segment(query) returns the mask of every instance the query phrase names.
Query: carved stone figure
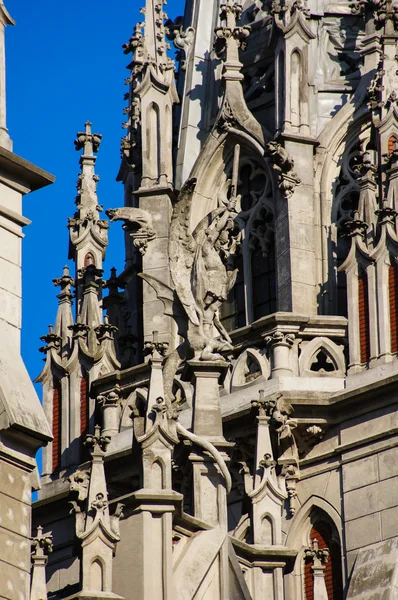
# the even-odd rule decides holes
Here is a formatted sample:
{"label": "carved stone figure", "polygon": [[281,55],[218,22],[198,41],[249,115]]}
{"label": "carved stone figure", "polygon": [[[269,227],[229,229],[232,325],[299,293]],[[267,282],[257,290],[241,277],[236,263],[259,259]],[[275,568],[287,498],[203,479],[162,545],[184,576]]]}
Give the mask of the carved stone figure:
{"label": "carved stone figure", "polygon": [[[183,309],[186,324],[181,333],[185,330],[189,345],[193,352],[203,360],[221,360],[220,351],[231,349],[231,339],[220,321],[219,308],[226,299],[236,280],[237,271],[234,267],[234,262],[241,240],[241,234],[235,223],[236,213],[236,197],[226,200],[217,208],[203,218],[191,234],[189,228],[192,196],[195,186],[195,181],[190,180],[182,189],[173,213],[170,230],[169,256],[171,277],[174,285],[174,292],[154,277],[145,274],[141,275],[155,290],[164,303],[166,313],[175,317],[175,304],[177,300]],[[214,337],[214,328],[218,331],[218,338]]]}
{"label": "carved stone figure", "polygon": [[111,223],[120,220],[124,221],[123,229],[129,233],[133,239],[135,247],[139,250],[141,254],[145,254],[148,242],[155,237],[155,232],[153,226],[152,215],[143,209],[131,207],[122,207],[124,208],[108,209],[105,213],[110,217]]}

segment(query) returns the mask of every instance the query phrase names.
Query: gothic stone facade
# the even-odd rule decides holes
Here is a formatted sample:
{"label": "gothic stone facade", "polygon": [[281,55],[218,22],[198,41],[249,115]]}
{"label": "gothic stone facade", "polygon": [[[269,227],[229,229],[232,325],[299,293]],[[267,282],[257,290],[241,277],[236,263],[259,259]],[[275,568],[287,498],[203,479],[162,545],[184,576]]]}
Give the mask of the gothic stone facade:
{"label": "gothic stone facade", "polygon": [[[60,289],[56,323],[44,337],[43,404],[54,438],[43,451],[42,488],[33,509],[34,527],[40,526],[35,544],[32,599],[43,597],[45,552],[53,538],[53,551],[47,559],[48,598],[124,598],[128,600],[220,599],[285,600],[389,599],[398,598],[398,81],[397,68],[398,8],[389,0],[245,0],[186,0],[184,17],[168,21],[162,0],[146,0],[143,18],[124,47],[129,59],[122,159],[118,179],[124,187],[124,205],[107,211],[112,227],[123,226],[126,251],[124,269],[104,280],[102,267],[110,224],[97,200],[95,164],[101,140],[89,124],[77,135],[76,148],[81,154],[75,216],[69,219],[70,255],[76,270],[53,281]],[[168,47],[177,47],[178,69]]]}

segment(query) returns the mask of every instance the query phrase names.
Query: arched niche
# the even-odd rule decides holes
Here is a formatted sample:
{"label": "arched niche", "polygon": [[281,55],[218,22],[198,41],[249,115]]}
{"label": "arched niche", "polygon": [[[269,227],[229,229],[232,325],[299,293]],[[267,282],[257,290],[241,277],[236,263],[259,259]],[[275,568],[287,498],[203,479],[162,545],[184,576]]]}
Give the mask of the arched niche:
{"label": "arched niche", "polygon": [[[286,576],[286,590],[288,598],[293,600],[307,600],[305,591],[306,573],[305,550],[311,546],[312,539],[314,535],[313,529],[322,522],[330,529],[330,540],[334,545],[339,547],[339,564],[335,566],[336,571],[338,572],[341,580],[340,589],[335,595],[336,600],[342,600],[343,596],[342,594],[344,583],[343,559],[341,550],[342,546],[342,522],[340,516],[334,507],[324,499],[317,496],[311,496],[300,508],[295,515],[292,525],[288,533],[286,541],[287,547],[297,551],[297,555],[294,566],[293,572]],[[335,549],[333,552],[335,562],[337,559],[337,554]]]}
{"label": "arched niche", "polygon": [[275,542],[275,523],[273,518],[271,514],[267,513],[262,516],[261,521],[261,541],[262,545],[267,546],[272,546]]}
{"label": "arched niche", "polygon": [[102,560],[98,556],[91,562],[90,573],[90,590],[102,592],[104,591],[104,565]]}
{"label": "arched niche", "polygon": [[259,350],[255,348],[247,348],[239,357],[234,366],[232,373],[230,389],[231,393],[258,383],[265,381],[270,378],[270,366],[268,358]]}
{"label": "arched niche", "polygon": [[144,417],[147,403],[148,390],[144,388],[138,388],[133,391],[123,403],[122,407],[120,425],[120,430],[131,429],[132,423],[131,417],[132,409],[131,407],[133,406],[139,411],[140,415]]}
{"label": "arched niche", "polygon": [[339,346],[329,339],[324,337],[318,337],[305,344],[300,347],[301,351],[299,359],[299,368],[300,376],[319,377],[344,377],[346,369],[343,348]]}

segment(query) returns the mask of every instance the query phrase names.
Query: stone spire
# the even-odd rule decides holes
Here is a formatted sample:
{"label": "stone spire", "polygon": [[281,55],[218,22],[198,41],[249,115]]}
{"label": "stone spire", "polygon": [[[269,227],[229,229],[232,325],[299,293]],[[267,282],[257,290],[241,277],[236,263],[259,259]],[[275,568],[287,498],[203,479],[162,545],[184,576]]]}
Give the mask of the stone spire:
{"label": "stone spire", "polygon": [[0,0],[0,145],[12,151],[12,143],[8,134],[6,123],[6,77],[5,72],[6,68],[5,53],[5,27],[8,25],[15,25],[15,22],[8,12],[4,4],[3,0]]}
{"label": "stone spire", "polygon": [[[125,82],[131,87],[126,97],[128,104],[124,112],[129,118],[123,126],[128,131],[122,142],[123,154],[134,175],[133,189],[153,187],[151,186],[171,187],[173,182],[172,147],[172,106],[179,101],[174,80],[175,63],[167,54],[169,47],[166,37],[165,21],[169,18],[163,9],[166,0],[146,0],[146,5],[141,11],[144,16],[144,21],[137,24],[128,43],[123,46],[125,54],[132,53],[132,61],[128,67],[131,71],[131,75]],[[126,169],[122,166],[119,178],[125,180]]]}
{"label": "stone spire", "polygon": [[83,282],[78,277],[83,269],[89,265],[94,265],[97,269],[101,269],[108,241],[107,230],[109,226],[107,221],[102,220],[98,217],[103,208],[98,204],[98,200],[96,188],[99,178],[95,173],[96,153],[99,148],[102,135],[91,132],[91,122],[86,122],[84,132],[78,132],[75,146],[77,151],[83,150],[80,160],[81,172],[78,177],[76,202],[77,210],[73,218],[69,219],[68,225],[70,232],[69,258],[74,259],[76,266],[76,281],[77,315],[80,311],[83,293]]}
{"label": "stone spire", "polygon": [[60,341],[60,350],[61,358],[69,357],[72,343],[72,338],[70,329],[74,322],[72,311],[73,295],[71,288],[75,283],[74,279],[70,276],[68,266],[64,267],[62,277],[53,280],[54,285],[61,288],[61,290],[57,297],[59,300],[54,332],[58,337]]}
{"label": "stone spire", "polygon": [[[112,571],[113,555],[117,544],[120,540],[119,520],[123,515],[123,505],[118,502],[114,514],[110,516],[107,486],[104,467],[104,456],[110,439],[101,435],[98,425],[93,435],[88,435],[85,444],[91,453],[91,470],[89,474],[85,471],[78,471],[69,478],[71,492],[76,494],[76,500],[71,501],[72,511],[76,517],[76,535],[82,544],[81,591],[73,598],[84,598],[123,599],[112,592]],[[80,483],[84,481],[84,487]]]}

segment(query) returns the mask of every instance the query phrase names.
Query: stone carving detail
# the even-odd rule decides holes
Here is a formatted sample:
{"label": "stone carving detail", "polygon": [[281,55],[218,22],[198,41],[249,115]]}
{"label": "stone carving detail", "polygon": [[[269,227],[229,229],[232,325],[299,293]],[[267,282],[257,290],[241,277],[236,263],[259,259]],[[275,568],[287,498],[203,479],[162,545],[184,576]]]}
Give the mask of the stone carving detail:
{"label": "stone carving detail", "polygon": [[32,557],[33,560],[40,555],[51,553],[53,550],[53,537],[51,533],[43,535],[43,529],[40,525],[37,528],[37,536],[32,538],[32,548],[33,552]]}
{"label": "stone carving detail", "polygon": [[306,562],[307,561],[316,563],[323,564],[328,562],[329,554],[329,549],[325,548],[320,550],[317,539],[314,539],[310,548],[305,549],[304,554]]}
{"label": "stone carving detail", "polygon": [[301,180],[293,170],[294,166],[294,160],[283,147],[275,141],[270,141],[265,148],[265,155],[271,159],[272,165],[277,174],[279,189],[283,197],[290,198],[294,191],[295,187],[301,183]]}
{"label": "stone carving detail", "polygon": [[299,467],[299,456],[296,441],[292,431],[297,427],[297,421],[290,418],[293,408],[282,396],[278,396],[274,406],[269,408],[272,412],[270,423],[277,435],[278,445],[278,465],[282,467],[282,475],[285,480],[285,485],[288,498],[288,510],[291,517],[294,515],[298,507],[297,484],[300,478]]}
{"label": "stone carving detail", "polygon": [[141,254],[145,254],[148,246],[148,242],[155,238],[155,232],[153,226],[152,218],[151,214],[143,209],[128,207],[122,207],[124,208],[112,209],[107,209],[106,214],[110,217],[111,223],[121,219],[124,222],[123,229],[128,232],[133,239],[134,246],[138,249]]}
{"label": "stone carving detail", "polygon": [[[89,451],[92,459],[90,477],[87,472],[83,477],[79,471],[70,478],[70,489],[72,493],[77,494],[77,499],[70,503],[72,507],[71,513],[75,514],[76,524],[76,536],[82,541],[82,591],[95,597],[95,592],[103,592],[112,593],[112,557],[117,543],[120,539],[119,521],[123,516],[123,505],[118,503],[114,513],[111,517],[109,511],[107,488],[104,469],[104,455],[111,438],[107,436],[101,436],[100,427],[96,426],[95,433],[87,436],[85,444]],[[98,582],[93,575],[95,571],[93,557],[100,561],[103,567],[103,582]],[[104,594],[104,598],[110,596]]]}
{"label": "stone carving detail", "polygon": [[30,600],[47,600],[46,571],[46,567],[48,559],[47,555],[53,551],[53,537],[51,533],[43,534],[43,528],[39,525],[37,528],[37,535],[31,539],[32,545],[32,556],[31,554],[32,564],[31,587]]}
{"label": "stone carving detail", "polygon": [[74,494],[77,494],[77,498],[78,502],[83,502],[87,499],[90,479],[90,475],[88,471],[78,470],[68,478],[70,491]]}
{"label": "stone carving detail", "polygon": [[[181,334],[187,337],[191,349],[200,359],[213,361],[222,359],[220,351],[232,349],[231,340],[222,324],[219,315],[219,308],[226,299],[235,282],[237,274],[234,263],[241,240],[241,233],[236,224],[237,213],[236,208],[237,199],[236,195],[239,157],[238,145],[235,156],[231,198],[220,201],[219,207],[204,217],[191,234],[190,229],[190,218],[192,197],[196,182],[191,180],[186,183],[181,191],[173,212],[170,229],[169,255],[171,278],[174,285],[174,290],[155,278],[146,274],[141,275],[155,290],[165,306],[165,313],[176,318],[176,301],[179,306],[177,320],[179,320]],[[219,337],[215,339],[213,329],[217,330]]]}
{"label": "stone carving detail", "polygon": [[221,19],[225,21],[225,25],[218,26],[215,30],[216,40],[215,48],[218,55],[221,55],[227,46],[231,38],[237,42],[237,47],[244,49],[246,48],[246,41],[251,31],[251,27],[248,25],[237,26],[236,22],[240,20],[243,8],[239,2],[235,2],[230,1],[220,3]]}
{"label": "stone carving detail", "polygon": [[[183,17],[177,17],[174,22],[170,19],[168,19],[165,24],[166,35],[169,40],[173,42],[176,48],[184,52],[185,58],[181,62],[181,69],[185,71],[192,49],[195,37],[195,31],[193,27],[187,27],[187,29],[183,28]],[[177,60],[181,60],[181,58],[177,56]]]}

